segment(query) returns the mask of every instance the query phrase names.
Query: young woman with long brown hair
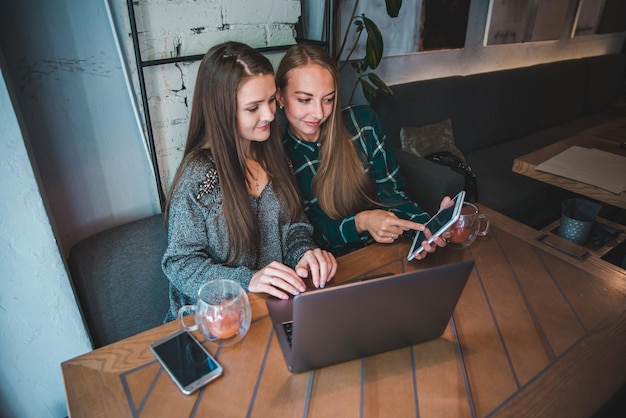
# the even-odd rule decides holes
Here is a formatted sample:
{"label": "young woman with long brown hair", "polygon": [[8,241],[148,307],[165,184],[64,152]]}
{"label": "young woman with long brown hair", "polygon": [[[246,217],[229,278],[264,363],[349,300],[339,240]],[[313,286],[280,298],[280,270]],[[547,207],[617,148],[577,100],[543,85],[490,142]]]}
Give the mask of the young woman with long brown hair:
{"label": "young woman with long brown hair", "polygon": [[332,254],[318,248],[312,237],[313,230],[302,210],[291,168],[273,123],[276,109],[274,75],[271,63],[261,53],[242,43],[228,42],[211,48],[201,62],[196,81],[189,128],[183,159],[174,178],[167,201],[168,245],[161,265],[170,282],[170,309],[166,320],[174,319],[181,305],[194,303],[199,289],[205,282],[218,278],[228,278],[239,282],[246,291],[267,293],[283,299],[305,290],[303,279],[310,275],[314,285],[320,288],[335,275],[336,262]]}
{"label": "young woman with long brown hair", "polygon": [[[277,99],[286,119],[286,128],[283,133],[283,142],[294,169],[307,216],[315,228],[315,237],[320,245],[338,255],[356,249],[373,242],[391,243],[407,231],[425,230],[423,223],[430,217],[419,205],[409,199],[403,190],[405,183],[392,150],[381,130],[377,116],[369,106],[353,106],[342,111],[338,105],[339,77],[335,62],[325,50],[311,44],[299,44],[290,48],[281,61],[276,73]],[[425,245],[425,252],[415,258],[422,258],[438,246],[445,246],[445,239],[437,238],[434,245]],[[450,200],[447,196],[441,203],[442,208],[449,206]]]}

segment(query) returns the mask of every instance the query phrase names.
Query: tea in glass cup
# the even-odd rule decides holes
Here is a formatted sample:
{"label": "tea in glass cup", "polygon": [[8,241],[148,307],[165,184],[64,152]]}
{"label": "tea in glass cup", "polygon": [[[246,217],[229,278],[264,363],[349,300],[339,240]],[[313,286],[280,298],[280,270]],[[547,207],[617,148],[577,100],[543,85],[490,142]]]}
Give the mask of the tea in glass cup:
{"label": "tea in glass cup", "polygon": [[468,202],[464,202],[458,221],[452,226],[452,235],[448,238],[449,246],[453,248],[465,248],[473,243],[477,236],[484,236],[488,233],[489,227],[489,220],[487,216],[483,214],[479,214],[478,208],[474,205]]}
{"label": "tea in glass cup", "polygon": [[[251,309],[247,295],[243,289],[237,282],[225,278],[208,282],[200,288],[196,305],[186,305],[180,308],[178,318],[181,327],[190,331],[198,330],[207,340],[225,345],[230,345],[239,341],[247,334],[251,321]],[[194,323],[191,327],[185,324],[183,317],[184,313],[194,313]]]}

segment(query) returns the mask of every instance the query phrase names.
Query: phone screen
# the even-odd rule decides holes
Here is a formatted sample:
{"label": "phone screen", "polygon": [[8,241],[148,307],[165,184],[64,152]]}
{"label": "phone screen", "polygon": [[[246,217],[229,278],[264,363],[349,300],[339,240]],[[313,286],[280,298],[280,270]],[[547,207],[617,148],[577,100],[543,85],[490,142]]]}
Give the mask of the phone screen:
{"label": "phone screen", "polygon": [[465,193],[461,190],[453,199],[453,204],[449,207],[441,210],[430,219],[425,225],[432,235],[429,239],[423,231],[419,231],[416,235],[407,259],[412,260],[415,255],[423,251],[422,242],[426,240],[432,242],[436,236],[440,235],[453,225],[459,216]]}
{"label": "phone screen", "polygon": [[205,348],[191,335],[185,331],[180,331],[168,337],[153,344],[151,349],[157,358],[177,384],[183,393],[189,394],[222,374],[223,369]]}

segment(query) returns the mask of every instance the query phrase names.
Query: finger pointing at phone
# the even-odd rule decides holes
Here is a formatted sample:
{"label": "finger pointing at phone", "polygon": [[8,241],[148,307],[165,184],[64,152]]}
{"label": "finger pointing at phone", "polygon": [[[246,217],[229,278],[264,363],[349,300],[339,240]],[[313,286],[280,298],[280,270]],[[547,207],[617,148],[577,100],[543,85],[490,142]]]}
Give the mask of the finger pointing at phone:
{"label": "finger pointing at phone", "polygon": [[368,210],[360,212],[355,216],[355,225],[358,233],[368,232],[373,239],[377,242],[387,244],[395,242],[405,232],[409,230],[423,230],[423,225],[415,222],[398,218],[396,214],[385,210],[376,209],[374,210]]}

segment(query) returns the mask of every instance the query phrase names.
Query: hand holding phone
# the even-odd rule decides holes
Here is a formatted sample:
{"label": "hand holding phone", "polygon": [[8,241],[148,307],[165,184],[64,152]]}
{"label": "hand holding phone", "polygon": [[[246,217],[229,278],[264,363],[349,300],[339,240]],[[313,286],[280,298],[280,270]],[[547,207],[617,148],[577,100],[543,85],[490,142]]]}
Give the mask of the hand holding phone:
{"label": "hand holding phone", "polygon": [[413,241],[413,243],[407,257],[409,261],[413,260],[417,254],[421,253],[425,249],[422,245],[423,241],[427,241],[430,245],[435,239],[435,238],[441,235],[455,223],[459,218],[465,195],[465,193],[462,189],[452,200],[452,206],[440,210],[425,224],[425,228],[429,230],[432,234],[430,237],[427,237],[424,231],[418,231]]}
{"label": "hand holding phone", "polygon": [[150,349],[179,388],[184,394],[188,395],[220,376],[223,374],[223,368],[215,359],[191,334],[183,330],[181,330],[151,344]]}

